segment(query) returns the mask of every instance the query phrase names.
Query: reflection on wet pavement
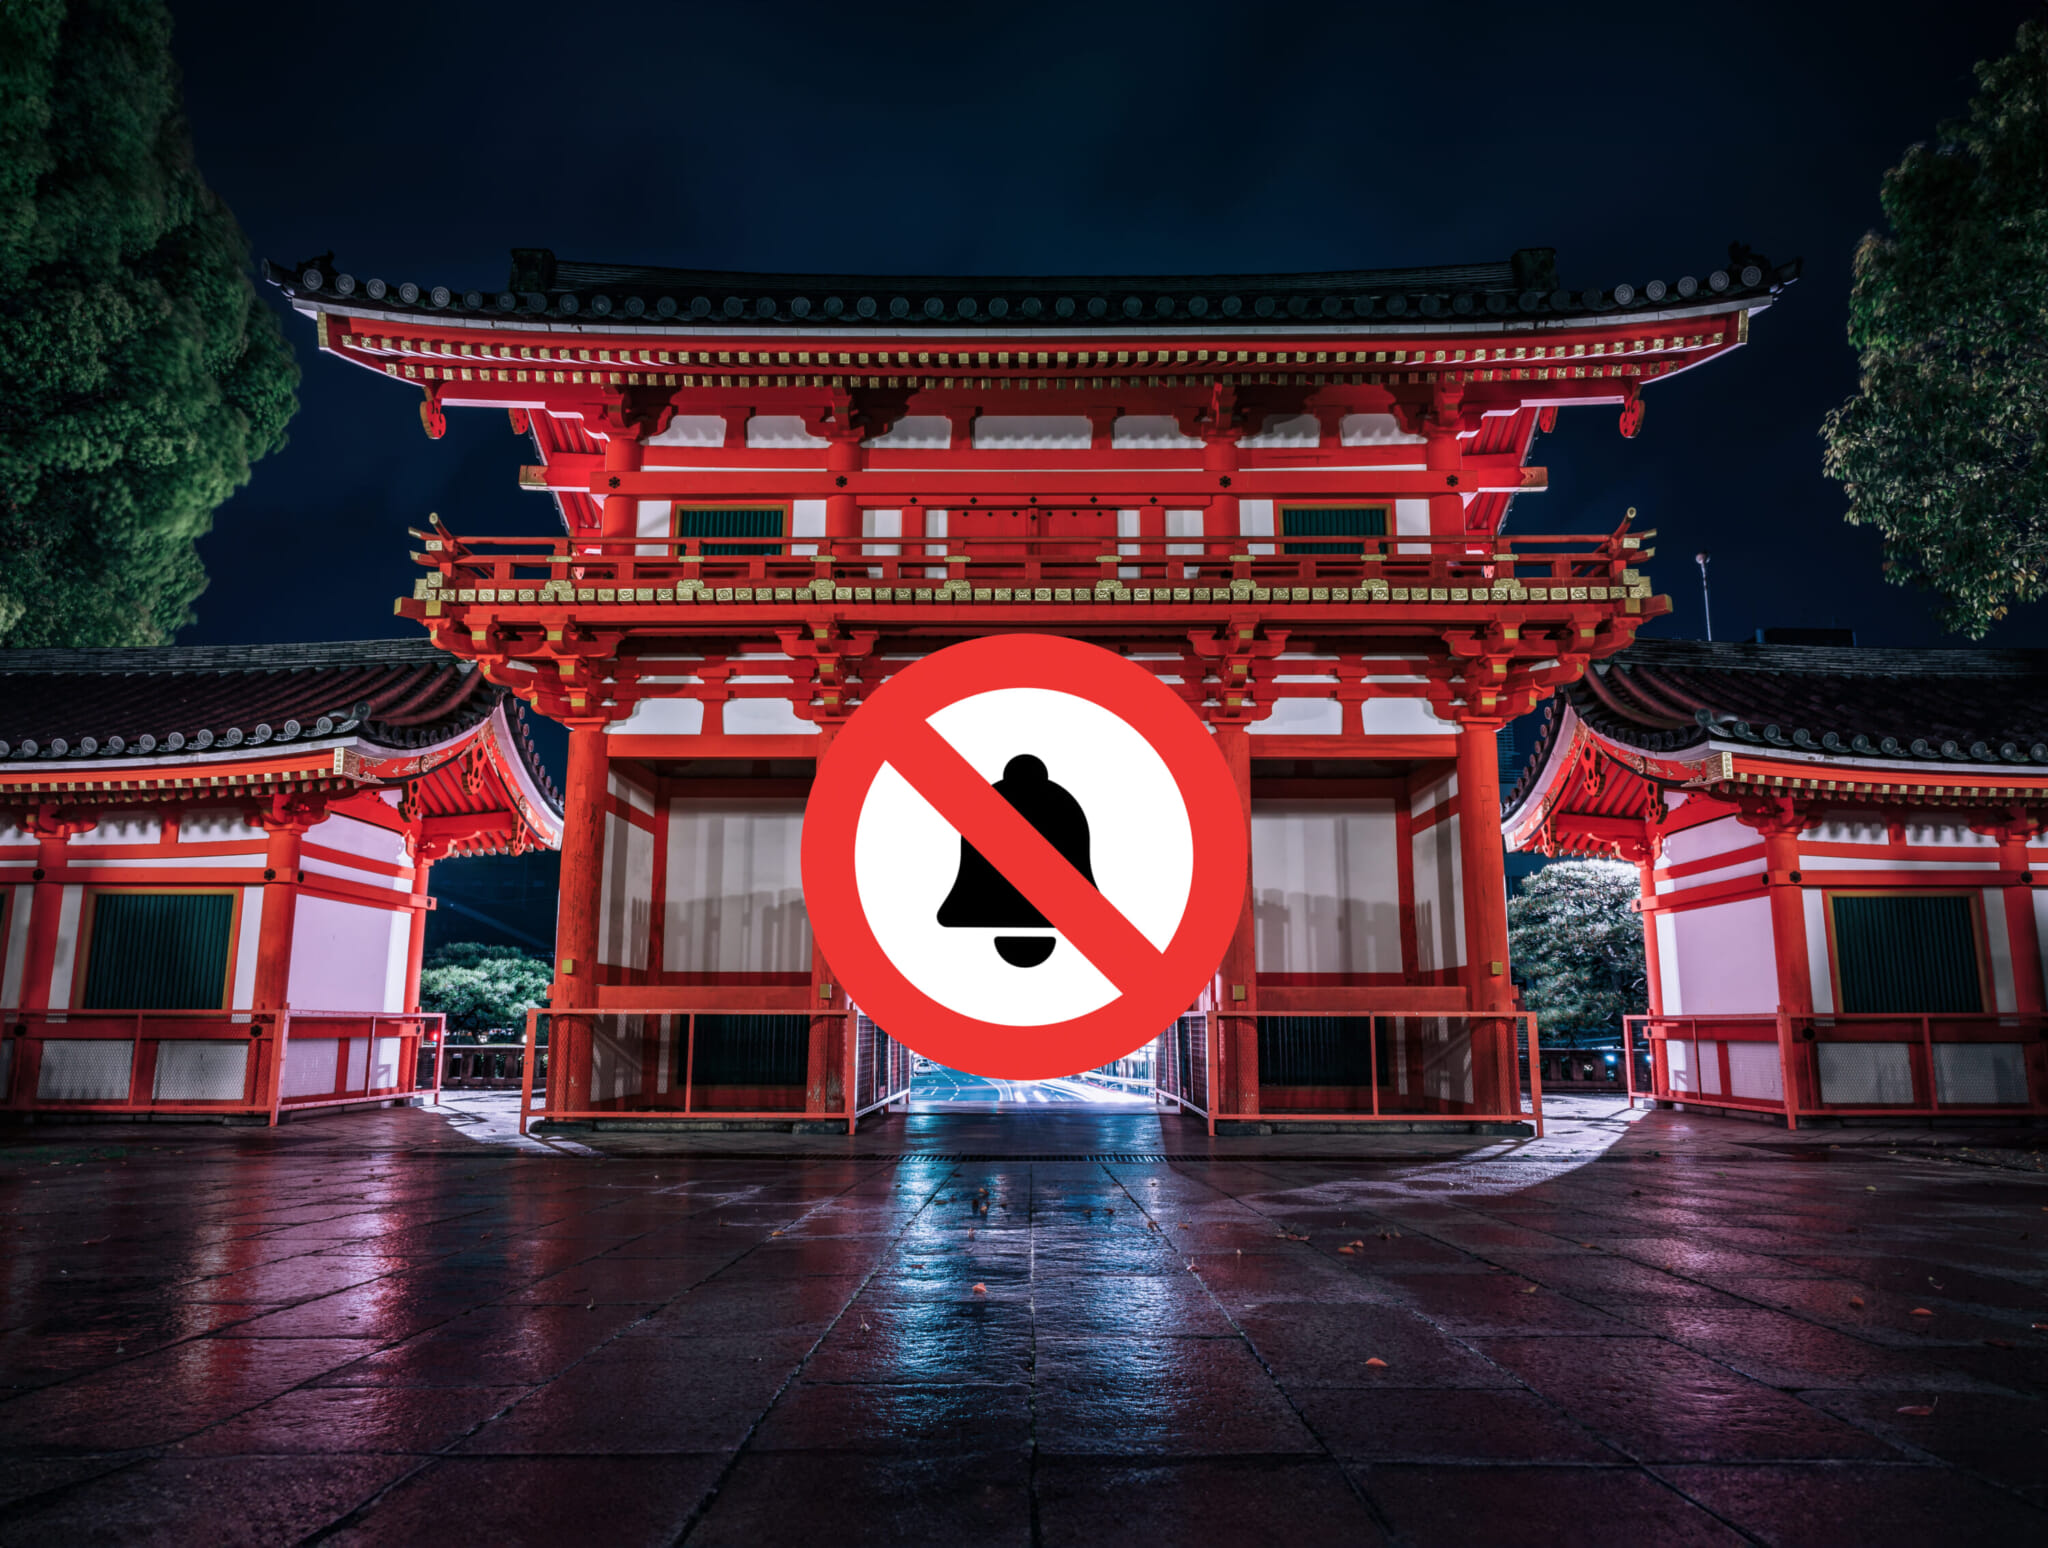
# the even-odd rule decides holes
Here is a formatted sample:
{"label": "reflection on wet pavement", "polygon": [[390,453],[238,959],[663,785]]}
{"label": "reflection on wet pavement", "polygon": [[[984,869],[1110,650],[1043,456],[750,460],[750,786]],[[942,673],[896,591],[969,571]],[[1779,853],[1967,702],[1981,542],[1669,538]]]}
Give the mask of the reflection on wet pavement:
{"label": "reflection on wet pavement", "polygon": [[2048,1188],[2037,1172],[1973,1164],[1990,1148],[2029,1154],[2037,1137],[1855,1129],[1791,1136],[1750,1123],[1567,1099],[1541,1142],[1426,1135],[1211,1137],[1149,1108],[1044,1102],[1027,1113],[912,1111],[850,1137],[754,1134],[518,1136],[505,1098],[470,1093],[449,1106],[322,1118],[272,1131],[101,1125],[0,1131],[0,1542],[589,1542],[1184,1543],[2027,1542],[2048,1529]]}

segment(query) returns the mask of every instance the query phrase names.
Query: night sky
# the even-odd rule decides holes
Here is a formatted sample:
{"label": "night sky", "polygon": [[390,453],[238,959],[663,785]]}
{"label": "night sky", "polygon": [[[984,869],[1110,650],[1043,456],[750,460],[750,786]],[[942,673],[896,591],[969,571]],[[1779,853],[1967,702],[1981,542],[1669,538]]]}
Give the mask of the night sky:
{"label": "night sky", "polygon": [[[1650,632],[1695,637],[1703,630],[1694,550],[1712,549],[1716,638],[1774,625],[1839,625],[1878,645],[1949,644],[1924,597],[1881,583],[1876,536],[1841,523],[1842,496],[1820,473],[1819,421],[1855,384],[1843,327],[1853,246],[1877,218],[1880,173],[1969,100],[1972,62],[2003,51],[2034,4],[1719,6],[876,6],[439,4],[394,9],[173,4],[199,163],[263,255],[288,263],[329,249],[357,277],[499,289],[514,245],[585,259],[780,271],[1137,274],[1343,269],[1497,259],[1522,246],[1555,246],[1565,286],[1707,275],[1739,238],[1776,261],[1803,256],[1806,277],[1756,322],[1748,349],[1650,391],[1643,434],[1623,441],[1613,408],[1568,409],[1536,450],[1552,489],[1516,503],[1509,530],[1606,531],[1631,504],[1661,533],[1650,574],[1678,608]],[[417,393],[317,354],[304,321],[286,324],[306,372],[290,442],[219,514],[191,643],[373,637],[406,632],[389,608],[414,577],[404,529],[432,510],[472,535],[552,531],[553,503],[514,484],[530,449],[495,411],[452,410],[444,441],[422,435]],[[2010,618],[1988,644],[2043,644],[2047,607]]]}

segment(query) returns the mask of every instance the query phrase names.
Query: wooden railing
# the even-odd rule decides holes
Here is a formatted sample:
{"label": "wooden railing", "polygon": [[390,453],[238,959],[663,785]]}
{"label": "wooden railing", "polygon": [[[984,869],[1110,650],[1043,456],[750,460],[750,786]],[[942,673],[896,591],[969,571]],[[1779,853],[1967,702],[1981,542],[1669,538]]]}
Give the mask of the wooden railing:
{"label": "wooden railing", "polygon": [[[912,1066],[906,1050],[871,1025],[864,1033],[857,1010],[827,1010],[764,1013],[804,1016],[812,1026],[837,1020],[842,1052],[843,1099],[830,1110],[804,1106],[746,1107],[704,1102],[695,1078],[697,1018],[706,1015],[765,1014],[754,1009],[697,1002],[613,1008],[533,1008],[527,1013],[519,1132],[526,1133],[532,1120],[588,1122],[717,1120],[744,1122],[844,1122],[850,1135],[861,1118],[908,1095]],[[571,1109],[552,1088],[572,1078],[566,1062],[571,1056],[591,1066],[580,1072],[587,1091],[596,1061],[582,1052],[572,1056],[555,1038],[559,1025],[638,1022],[639,1059],[643,1061],[662,1046],[655,1025],[663,1018],[677,1018],[680,1082],[651,1098],[639,1092],[590,1099],[590,1105]],[[547,1088],[538,1092],[543,1105],[536,1105],[535,1068],[546,1070]],[[549,1022],[548,1042],[540,1042],[541,1022]],[[592,1044],[587,1035],[578,1046],[587,1050]],[[903,1057],[886,1057],[892,1045]]]}
{"label": "wooden railing", "polygon": [[[1800,1117],[2031,1113],[2048,1112],[2048,1017],[2026,1013],[1884,1013],[1779,1015],[1630,1016],[1624,1019],[1624,1058],[1631,1106],[1638,1097],[1707,1107],[1779,1113],[1796,1129]],[[1636,1080],[1635,1050],[1640,1040],[1648,1043],[1651,1078],[1648,1091]]]}
{"label": "wooden railing", "polygon": [[[0,1011],[0,1111],[262,1117],[274,1125],[282,1112],[392,1100],[415,1094],[421,1049],[440,1045],[445,1018],[437,1013],[289,1010],[13,1009]],[[332,1065],[320,1048],[321,1070],[301,1072],[318,1089],[292,1090],[292,1052],[332,1041]],[[394,1043],[391,1080],[377,1081],[379,1044]]]}
{"label": "wooden railing", "polygon": [[[1013,593],[993,600],[1054,600],[1036,593],[1152,588],[1222,590],[1289,588],[1289,600],[1380,600],[1434,602],[1496,601],[1496,593],[1549,602],[1597,602],[1649,596],[1648,586],[1628,570],[1645,555],[1625,527],[1607,535],[1399,535],[1367,538],[1022,536],[747,539],[732,538],[462,537],[436,526],[413,557],[430,573],[417,596],[500,606],[577,600],[585,589],[612,593],[595,601],[653,601],[740,588],[770,593],[752,600],[794,600],[820,582],[869,588],[875,600],[945,601],[966,590]],[[734,553],[734,548],[766,548],[770,552]]]}

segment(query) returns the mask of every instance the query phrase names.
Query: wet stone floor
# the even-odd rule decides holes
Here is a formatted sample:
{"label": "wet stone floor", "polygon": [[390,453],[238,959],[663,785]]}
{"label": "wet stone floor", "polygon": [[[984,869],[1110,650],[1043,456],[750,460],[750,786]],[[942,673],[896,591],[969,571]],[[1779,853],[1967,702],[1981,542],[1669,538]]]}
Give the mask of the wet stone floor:
{"label": "wet stone floor", "polygon": [[2041,1150],[2044,1133],[1801,1132],[1677,1112],[1626,1118],[1613,1101],[1564,1100],[1543,1141],[1385,1135],[1210,1139],[1182,1120],[1135,1113],[899,1114],[854,1136],[518,1139],[498,1098],[322,1118],[267,1131],[145,1126],[0,1130],[0,1544],[977,1544],[2018,1544],[2048,1540],[2048,1178],[1993,1158]]}

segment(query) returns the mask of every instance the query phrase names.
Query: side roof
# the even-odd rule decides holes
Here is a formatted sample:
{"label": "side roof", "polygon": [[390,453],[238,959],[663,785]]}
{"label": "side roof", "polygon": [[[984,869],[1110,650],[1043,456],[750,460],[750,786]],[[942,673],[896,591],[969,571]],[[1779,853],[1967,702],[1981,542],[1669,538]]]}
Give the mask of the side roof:
{"label": "side roof", "polygon": [[1588,289],[1561,286],[1553,249],[1525,249],[1506,259],[1425,267],[1276,274],[1113,276],[957,276],[751,273],[558,259],[546,249],[515,249],[507,284],[497,292],[358,276],[338,269],[331,253],[290,265],[265,261],[264,276],[294,300],[360,314],[463,316],[501,325],[556,323],[628,328],[833,329],[919,328],[1015,332],[1170,328],[1179,334],[1267,327],[1435,328],[1637,313],[1725,312],[1732,301],[1761,306],[1799,276],[1800,261],[1778,264],[1737,244],[1726,262],[1703,273]]}
{"label": "side roof", "polygon": [[1618,744],[1656,755],[1680,755],[1714,746],[1899,763],[2048,766],[2048,650],[1884,649],[1640,639],[1562,691],[1545,709],[1542,730],[1512,789],[1504,793],[1504,810],[1518,810],[1539,780],[1569,709],[1589,730]]}
{"label": "side roof", "polygon": [[520,703],[477,671],[421,638],[254,646],[196,646],[0,651],[0,768],[23,762],[228,750],[352,736],[394,750],[440,744],[485,722],[502,702],[527,776],[559,816],[562,801],[533,749]]}

